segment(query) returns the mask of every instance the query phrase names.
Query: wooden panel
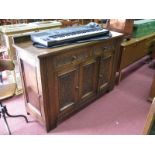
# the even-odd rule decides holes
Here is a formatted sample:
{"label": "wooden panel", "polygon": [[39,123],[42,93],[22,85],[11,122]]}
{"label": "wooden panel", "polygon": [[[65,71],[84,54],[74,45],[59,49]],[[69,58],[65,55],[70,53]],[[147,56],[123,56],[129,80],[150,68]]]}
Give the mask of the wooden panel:
{"label": "wooden panel", "polygon": [[95,47],[94,45],[94,55],[97,56],[103,55],[105,52],[111,51],[115,49],[115,45],[113,40],[109,41],[107,43],[107,41],[103,43],[99,44],[98,43]]}
{"label": "wooden panel", "polygon": [[148,101],[151,101],[152,103],[154,96],[155,98],[155,75],[152,81],[152,84],[150,88],[150,93],[149,94]]}
{"label": "wooden panel", "polygon": [[132,39],[128,41],[124,41],[122,44],[121,49],[121,53],[122,53],[120,57],[120,66],[118,67],[118,71],[125,68],[126,67],[131,64],[135,62],[141,58],[147,55],[148,53],[149,55],[149,49],[151,42],[155,39],[155,35],[153,33],[152,35],[144,36],[146,37],[136,38]]}
{"label": "wooden panel", "polygon": [[137,44],[137,49],[136,47],[137,51],[137,55],[135,55],[135,60],[137,60],[147,55],[148,53],[148,48],[145,46],[146,40],[143,41]]}
{"label": "wooden panel", "polygon": [[58,92],[59,108],[60,113],[65,111],[71,108],[75,105],[77,101],[77,97],[78,93],[77,93],[76,89],[78,89],[78,72],[77,68],[73,68],[75,67],[69,69],[69,68],[65,71],[63,70],[59,72],[58,73],[57,78]]}
{"label": "wooden panel", "polygon": [[97,61],[94,59],[93,59],[86,61],[80,68],[80,96],[79,100],[84,100],[91,97],[92,95],[93,97],[96,93],[97,73]]}
{"label": "wooden panel", "polygon": [[109,53],[108,53],[101,57],[100,60],[99,76],[98,91],[100,91],[105,90],[103,89],[107,86],[111,79],[113,66],[112,67],[113,61],[113,56],[112,54],[113,52]]}
{"label": "wooden panel", "polygon": [[122,52],[121,61],[120,68],[122,69],[133,63],[143,57],[148,54],[148,50],[145,45],[145,40],[140,42],[134,42],[136,43],[129,45],[131,46],[125,46],[122,48]]}
{"label": "wooden panel", "polygon": [[22,61],[22,67],[24,82],[24,86],[26,91],[25,94],[26,92],[26,97],[27,103],[31,104],[32,107],[36,109],[37,109],[40,113],[41,109],[39,100],[40,96],[38,92],[38,87],[36,73],[36,68],[31,66],[25,62]]}
{"label": "wooden panel", "polygon": [[72,64],[76,63],[77,61],[79,62],[84,60],[92,55],[92,51],[91,48],[85,47],[80,49],[75,49],[73,53],[72,51],[74,50],[69,50],[69,51],[62,54],[54,57],[54,63],[55,67],[60,67],[65,65]]}
{"label": "wooden panel", "polygon": [[152,42],[154,41],[155,37],[155,36],[151,36],[150,38],[145,39],[145,46],[148,52],[151,52],[147,49],[149,49]]}
{"label": "wooden panel", "polygon": [[150,134],[151,130],[152,127],[155,120],[155,100],[153,100],[153,101],[148,114],[146,120],[143,131],[144,136],[145,135]]}

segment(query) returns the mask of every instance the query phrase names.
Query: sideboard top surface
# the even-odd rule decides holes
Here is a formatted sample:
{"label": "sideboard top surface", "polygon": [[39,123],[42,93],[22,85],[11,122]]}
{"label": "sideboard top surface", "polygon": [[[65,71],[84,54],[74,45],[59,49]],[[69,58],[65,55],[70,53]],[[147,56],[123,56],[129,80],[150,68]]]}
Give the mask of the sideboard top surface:
{"label": "sideboard top surface", "polygon": [[[90,45],[92,45],[96,43],[101,42],[108,41],[106,40],[99,41],[89,42],[84,43],[69,45],[60,47],[52,48],[37,48],[33,46],[32,41],[29,40],[24,42],[19,43],[15,43],[13,46],[18,50],[22,50],[24,53],[24,51],[28,54],[36,58],[39,57],[44,57],[49,55],[53,55],[57,53],[57,52],[61,52],[62,51],[71,49],[85,46]],[[111,31],[112,35],[112,38],[109,39],[119,38],[117,37],[122,37],[123,35],[123,34]]]}
{"label": "sideboard top surface", "polygon": [[148,39],[154,36],[155,36],[155,33],[153,33],[142,37],[136,38],[131,38],[131,39],[127,41],[123,41],[121,45],[121,46],[126,47],[124,46],[129,46],[135,43],[139,42],[143,40]]}

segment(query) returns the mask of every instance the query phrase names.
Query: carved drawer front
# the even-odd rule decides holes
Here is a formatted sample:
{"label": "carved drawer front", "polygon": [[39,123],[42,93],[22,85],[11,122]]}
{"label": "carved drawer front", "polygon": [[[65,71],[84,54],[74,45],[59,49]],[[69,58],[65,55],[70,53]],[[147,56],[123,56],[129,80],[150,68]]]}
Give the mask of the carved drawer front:
{"label": "carved drawer front", "polygon": [[59,67],[70,64],[72,64],[83,61],[84,60],[92,55],[92,48],[88,47],[84,48],[83,48],[71,50],[60,55],[55,56],[54,61],[54,65],[56,68]]}
{"label": "carved drawer front", "polygon": [[95,56],[104,55],[105,52],[114,51],[115,47],[115,45],[113,41],[111,39],[111,41],[99,44],[95,46],[94,47],[94,54]]}

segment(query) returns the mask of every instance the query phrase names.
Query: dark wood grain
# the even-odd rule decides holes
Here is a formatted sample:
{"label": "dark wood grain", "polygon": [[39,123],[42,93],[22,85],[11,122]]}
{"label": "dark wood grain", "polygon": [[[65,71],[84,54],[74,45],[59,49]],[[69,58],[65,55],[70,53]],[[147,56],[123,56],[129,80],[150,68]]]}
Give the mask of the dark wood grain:
{"label": "dark wood grain", "polygon": [[57,77],[58,94],[59,106],[59,111],[60,113],[67,110],[68,109],[73,106],[77,103],[77,96],[78,94],[76,88],[77,90],[79,86],[78,81],[78,68],[76,67],[70,67],[72,68],[67,68],[67,71],[63,70],[60,72],[58,72]]}
{"label": "dark wood grain", "polygon": [[155,75],[152,81],[152,85],[151,83],[150,90],[148,100],[148,101],[152,102],[154,97],[155,97]]}
{"label": "dark wood grain", "polygon": [[[21,67],[20,71],[22,76],[24,91],[25,102],[27,111],[31,114],[44,126],[47,131],[49,131],[57,126],[60,122],[64,120],[79,110],[87,105],[102,94],[110,90],[114,87],[114,83],[115,79],[116,69],[118,62],[119,49],[123,36],[118,33],[112,32],[112,38],[106,40],[67,46],[50,49],[38,49],[32,46],[32,42],[28,41],[14,45],[18,54],[18,59]],[[102,74],[102,78],[100,77]]]}
{"label": "dark wood grain", "polygon": [[155,33],[152,34],[138,38],[133,38],[128,41],[123,41],[121,44],[121,50],[119,58],[120,59],[119,64],[117,70],[119,73],[119,78],[118,83],[119,83],[122,77],[121,78],[122,74],[122,70],[131,64],[135,63],[138,60],[144,57],[145,56],[150,54],[150,52],[149,48],[152,42],[153,40],[154,42],[155,37]]}
{"label": "dark wood grain", "polygon": [[86,99],[91,97],[92,96],[96,95],[97,85],[97,78],[98,64],[97,59],[90,59],[83,63],[80,67],[80,87],[79,91],[80,91],[79,97],[81,97],[78,99],[82,100],[86,100]]}
{"label": "dark wood grain", "polygon": [[153,101],[148,114],[146,119],[143,131],[144,136],[145,135],[149,135],[151,131],[151,129],[155,120],[155,100],[153,100]]}

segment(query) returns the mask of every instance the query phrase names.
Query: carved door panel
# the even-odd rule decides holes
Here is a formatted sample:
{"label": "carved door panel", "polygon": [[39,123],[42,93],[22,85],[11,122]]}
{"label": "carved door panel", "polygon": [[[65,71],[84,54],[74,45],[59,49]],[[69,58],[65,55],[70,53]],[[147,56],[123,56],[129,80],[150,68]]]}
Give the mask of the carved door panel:
{"label": "carved door panel", "polygon": [[77,102],[78,94],[78,68],[74,67],[70,67],[72,68],[67,68],[67,70],[63,70],[59,72],[58,71],[57,78],[57,82],[58,94],[59,110],[60,113],[64,111],[69,110],[73,108]]}
{"label": "carved door panel", "polygon": [[88,97],[88,99],[96,94],[97,84],[97,65],[98,67],[97,62],[98,64],[97,60],[93,59],[86,61],[85,63],[80,66],[80,81],[79,96],[81,101],[87,99]]}
{"label": "carved door panel", "polygon": [[100,57],[99,74],[98,87],[98,91],[100,91],[104,90],[104,89],[108,84],[109,83],[111,78],[112,70],[113,66],[112,68],[113,57],[112,53],[109,53],[105,55]]}
{"label": "carved door panel", "polygon": [[40,101],[41,95],[39,95],[39,92],[37,78],[37,72],[36,68],[32,66],[20,59],[22,73],[23,77],[24,91],[26,93],[24,93],[27,105],[25,106],[28,106],[34,110],[35,108],[35,110],[40,117],[41,115],[41,103]]}

